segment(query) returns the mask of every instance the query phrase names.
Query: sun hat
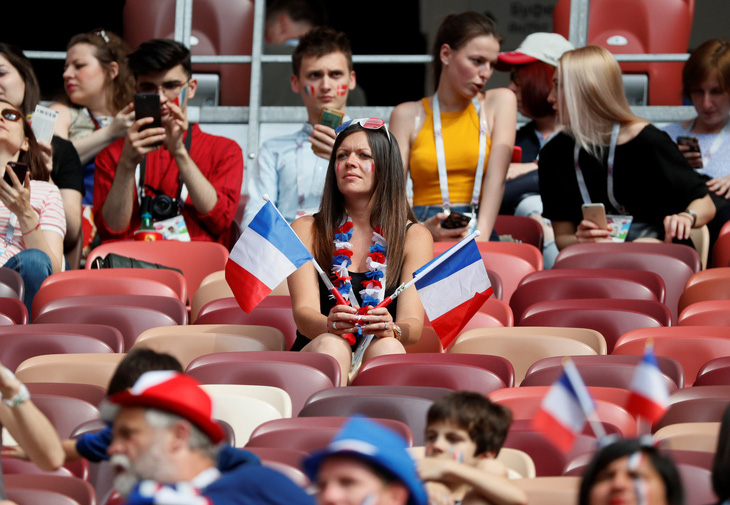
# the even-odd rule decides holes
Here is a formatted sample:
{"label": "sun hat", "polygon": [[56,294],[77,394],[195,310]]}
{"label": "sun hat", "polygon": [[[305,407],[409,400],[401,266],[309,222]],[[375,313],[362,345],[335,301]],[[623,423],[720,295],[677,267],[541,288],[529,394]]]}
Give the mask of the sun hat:
{"label": "sun hat", "polygon": [[345,423],[341,429],[328,445],[322,450],[313,454],[304,461],[304,469],[311,481],[315,482],[321,464],[328,457],[335,455],[352,456],[386,471],[402,483],[409,491],[408,505],[428,505],[428,498],[424,488],[417,474],[415,464],[407,452],[407,446],[402,437],[393,431],[371,420],[361,417],[354,417]]}
{"label": "sun hat", "polygon": [[501,71],[509,71],[511,67],[539,61],[557,67],[559,58],[566,52],[574,49],[573,45],[561,35],[554,33],[537,32],[527,36],[515,51],[505,52],[499,54],[497,63],[494,68]]}
{"label": "sun hat", "polygon": [[150,371],[141,375],[133,387],[108,397],[108,401],[119,406],[152,408],[175,414],[191,422],[207,435],[214,444],[222,441],[225,435],[223,429],[212,417],[213,406],[210,396],[200,387],[201,383],[195,379],[182,373],[171,371]]}

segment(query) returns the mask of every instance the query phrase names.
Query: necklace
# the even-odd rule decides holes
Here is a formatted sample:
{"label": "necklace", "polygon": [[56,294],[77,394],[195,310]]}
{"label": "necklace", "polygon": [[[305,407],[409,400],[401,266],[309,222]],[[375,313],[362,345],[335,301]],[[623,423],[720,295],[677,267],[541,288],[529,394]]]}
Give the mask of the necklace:
{"label": "necklace", "polygon": [[[365,274],[366,278],[362,286],[361,294],[363,307],[368,306],[374,307],[384,299],[386,266],[386,251],[387,243],[382,233],[382,228],[378,224],[373,231],[372,240],[374,244],[370,246],[366,261],[368,270]],[[352,263],[353,246],[350,241],[353,234],[353,224],[349,216],[336,232],[334,238],[335,251],[332,260],[332,271],[333,283],[343,296],[350,299],[354,306],[354,297],[350,274],[348,268]]]}

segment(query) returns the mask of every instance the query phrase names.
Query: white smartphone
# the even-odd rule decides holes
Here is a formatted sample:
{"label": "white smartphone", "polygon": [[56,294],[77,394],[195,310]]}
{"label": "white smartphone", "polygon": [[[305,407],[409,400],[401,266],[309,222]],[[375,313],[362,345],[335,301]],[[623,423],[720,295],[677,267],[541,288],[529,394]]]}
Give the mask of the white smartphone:
{"label": "white smartphone", "polygon": [[601,229],[608,229],[608,226],[604,204],[600,203],[592,203],[588,204],[583,204],[582,209],[583,219],[593,222]]}

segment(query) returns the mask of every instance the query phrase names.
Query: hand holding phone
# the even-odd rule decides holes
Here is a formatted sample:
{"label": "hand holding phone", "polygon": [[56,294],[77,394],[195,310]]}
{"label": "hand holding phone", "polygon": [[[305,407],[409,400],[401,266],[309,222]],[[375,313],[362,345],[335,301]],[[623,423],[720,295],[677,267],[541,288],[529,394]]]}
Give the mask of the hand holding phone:
{"label": "hand holding phone", "polygon": [[449,215],[445,220],[441,221],[441,227],[447,229],[452,229],[461,228],[466,226],[470,223],[470,218],[460,213],[452,211]]}
{"label": "hand holding phone", "polygon": [[10,177],[9,170],[12,169],[15,173],[21,185],[23,185],[25,180],[26,174],[28,170],[28,166],[22,162],[9,161],[7,164],[3,179],[8,185],[12,186],[13,183]]}
{"label": "hand holding phone", "polygon": [[687,146],[687,150],[686,153],[696,153],[696,155],[689,159],[691,165],[695,168],[703,168],[703,164],[700,146],[699,143],[698,138],[693,136],[678,136],[677,139],[677,144],[680,145]]}
{"label": "hand holding phone", "polygon": [[583,204],[582,209],[583,219],[594,223],[601,229],[607,230],[608,226],[605,209],[605,206],[601,203],[591,203],[589,204]]}
{"label": "hand holding phone", "polygon": [[[140,132],[150,128],[161,128],[162,126],[160,101],[158,93],[138,93],[134,95],[135,119],[137,120],[148,117],[152,117],[154,119],[151,123],[143,125],[140,129]],[[153,144],[152,146],[161,145],[161,142]]]}

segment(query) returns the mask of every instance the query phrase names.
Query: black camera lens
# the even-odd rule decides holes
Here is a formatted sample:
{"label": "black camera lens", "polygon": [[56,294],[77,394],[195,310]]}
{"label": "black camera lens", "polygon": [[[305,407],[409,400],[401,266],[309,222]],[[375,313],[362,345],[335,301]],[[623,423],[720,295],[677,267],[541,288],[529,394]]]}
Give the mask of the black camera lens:
{"label": "black camera lens", "polygon": [[168,219],[177,215],[177,205],[176,200],[167,195],[162,194],[154,198],[152,202],[151,209],[153,218],[157,220],[163,220]]}

